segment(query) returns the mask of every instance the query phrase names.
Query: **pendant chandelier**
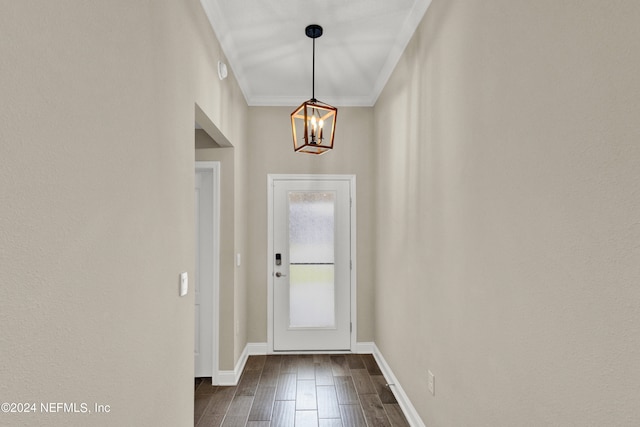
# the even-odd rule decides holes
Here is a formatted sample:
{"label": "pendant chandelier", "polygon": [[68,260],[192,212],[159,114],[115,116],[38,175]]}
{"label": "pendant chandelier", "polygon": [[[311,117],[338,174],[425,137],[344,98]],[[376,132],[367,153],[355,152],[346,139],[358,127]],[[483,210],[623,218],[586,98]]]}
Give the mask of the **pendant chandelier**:
{"label": "pendant chandelier", "polygon": [[323,31],[321,26],[313,24],[306,27],[305,32],[307,36],[313,40],[312,85],[312,98],[302,103],[291,115],[292,133],[293,137],[294,151],[298,152],[321,155],[333,148],[337,108],[319,101],[315,97],[315,39],[322,35]]}

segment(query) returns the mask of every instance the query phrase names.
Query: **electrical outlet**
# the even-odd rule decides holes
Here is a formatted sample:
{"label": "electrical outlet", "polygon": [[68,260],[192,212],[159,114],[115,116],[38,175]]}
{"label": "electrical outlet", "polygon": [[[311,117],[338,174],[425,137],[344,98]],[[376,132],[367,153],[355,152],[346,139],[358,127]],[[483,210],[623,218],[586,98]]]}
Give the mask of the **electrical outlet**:
{"label": "electrical outlet", "polygon": [[435,377],[433,373],[429,370],[428,371],[428,386],[429,392],[433,395],[435,395]]}

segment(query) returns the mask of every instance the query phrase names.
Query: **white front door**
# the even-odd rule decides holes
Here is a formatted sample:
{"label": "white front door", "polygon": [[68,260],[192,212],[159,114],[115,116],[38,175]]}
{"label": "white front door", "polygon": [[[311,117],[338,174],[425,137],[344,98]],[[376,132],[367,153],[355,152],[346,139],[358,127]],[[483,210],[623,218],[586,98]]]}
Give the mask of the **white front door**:
{"label": "white front door", "polygon": [[351,350],[351,219],[351,189],[352,179],[318,179],[272,179],[272,247],[270,253],[272,266],[273,324],[273,351],[318,351]]}
{"label": "white front door", "polygon": [[219,194],[219,165],[215,162],[197,162],[195,174],[195,218],[196,260],[194,284],[195,316],[194,361],[195,377],[216,377],[217,373],[216,353],[217,343],[217,299],[218,261],[217,256],[218,230],[217,198]]}

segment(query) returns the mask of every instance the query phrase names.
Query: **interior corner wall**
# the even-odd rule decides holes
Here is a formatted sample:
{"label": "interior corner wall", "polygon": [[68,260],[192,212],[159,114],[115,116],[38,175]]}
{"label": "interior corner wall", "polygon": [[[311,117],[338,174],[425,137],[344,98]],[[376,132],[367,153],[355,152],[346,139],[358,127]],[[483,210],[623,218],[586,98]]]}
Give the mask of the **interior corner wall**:
{"label": "interior corner wall", "polygon": [[196,130],[196,146],[195,157],[197,161],[220,161],[220,243],[219,302],[219,351],[218,369],[223,370],[233,370],[235,366],[235,345],[234,341],[236,309],[234,304],[228,303],[235,301],[236,278],[235,273],[235,229],[237,220],[235,214],[234,169],[235,151],[233,147],[215,148],[205,142],[210,138],[204,131]]}
{"label": "interior corner wall", "polygon": [[247,296],[248,324],[247,337],[249,342],[267,342],[267,174],[356,174],[357,252],[357,340],[369,342],[373,340],[373,276],[375,233],[375,189],[373,129],[373,109],[369,107],[339,108],[334,150],[321,156],[297,153],[293,149],[290,115],[296,106],[288,107],[249,107],[249,130],[246,148],[247,168],[247,188],[252,190],[246,193],[245,209],[248,219],[247,238],[245,263],[250,266],[247,270]]}
{"label": "interior corner wall", "polygon": [[[640,31],[638,2],[491,0],[482,1],[434,0],[375,106],[377,157],[377,236],[375,341],[427,426],[602,425],[631,426],[640,421],[640,327],[640,178],[640,103]],[[435,375],[435,396],[427,391],[427,369]]]}
{"label": "interior corner wall", "polygon": [[195,157],[197,161],[220,161],[220,185],[221,189],[220,222],[220,310],[219,314],[220,340],[219,369],[225,371],[233,371],[246,346],[247,314],[247,303],[246,278],[247,263],[242,261],[240,266],[236,266],[236,254],[240,254],[242,260],[245,246],[246,221],[245,194],[244,186],[246,171],[243,147],[219,147],[211,137],[202,130],[196,130],[196,144]]}
{"label": "interior corner wall", "polygon": [[[36,413],[1,413],[0,424],[40,426],[193,425],[194,293],[180,299],[178,292],[179,273],[185,271],[194,278],[194,106],[195,102],[238,150],[243,147],[247,107],[233,75],[221,82],[217,76],[216,61],[225,59],[198,0],[163,2],[113,0],[108,2],[0,2],[0,141],[0,271],[2,295],[0,299],[0,394],[5,402],[36,402]],[[40,403],[67,403],[66,410],[54,406],[53,413],[43,412]],[[95,403],[109,407],[109,413],[82,413],[84,405],[93,412]]]}

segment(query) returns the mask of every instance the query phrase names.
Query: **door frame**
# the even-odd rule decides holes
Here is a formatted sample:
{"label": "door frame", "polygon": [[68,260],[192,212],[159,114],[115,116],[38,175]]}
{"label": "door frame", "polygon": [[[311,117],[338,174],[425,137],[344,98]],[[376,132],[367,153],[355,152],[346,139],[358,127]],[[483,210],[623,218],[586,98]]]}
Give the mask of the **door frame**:
{"label": "door frame", "polygon": [[[274,354],[274,346],[273,332],[274,322],[273,312],[274,302],[274,277],[273,260],[275,256],[273,248],[273,223],[274,219],[273,192],[274,181],[279,180],[299,181],[304,180],[326,181],[341,180],[349,181],[350,195],[350,256],[351,260],[350,279],[350,320],[351,324],[350,351],[355,353],[357,342],[357,291],[356,238],[356,175],[315,174],[267,174],[267,199],[268,205],[267,230],[268,234],[267,249],[267,313],[268,317],[267,328],[267,353]],[[308,353],[304,351],[293,352],[278,351],[277,354],[298,353]],[[334,353],[329,351],[319,353]],[[335,353],[343,353],[345,351],[339,351]]]}
{"label": "door frame", "polygon": [[195,161],[194,174],[199,170],[208,171],[212,171],[213,181],[212,189],[213,211],[212,219],[213,223],[213,255],[212,266],[213,272],[212,276],[213,296],[212,307],[213,313],[212,320],[212,359],[212,384],[218,384],[220,375],[219,368],[219,308],[220,252],[220,161]]}

